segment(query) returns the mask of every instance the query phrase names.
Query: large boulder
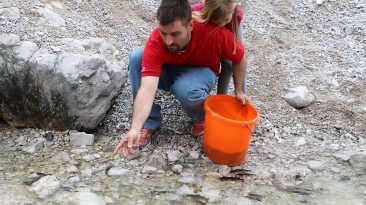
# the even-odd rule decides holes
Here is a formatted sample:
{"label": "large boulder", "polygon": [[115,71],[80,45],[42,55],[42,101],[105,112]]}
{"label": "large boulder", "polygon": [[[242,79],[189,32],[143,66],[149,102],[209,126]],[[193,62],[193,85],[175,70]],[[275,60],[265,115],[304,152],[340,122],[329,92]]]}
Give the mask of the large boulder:
{"label": "large boulder", "polygon": [[95,128],[110,108],[114,98],[119,94],[126,79],[126,74],[123,63],[116,60],[115,56],[118,55],[118,51],[104,39],[96,38],[83,40],[69,39],[60,39],[52,46],[48,45],[40,48],[32,41],[21,41],[17,35],[11,34],[0,34],[0,118],[4,119],[9,125],[20,127],[27,127],[46,128],[60,130],[70,129],[85,130],[91,130]]}

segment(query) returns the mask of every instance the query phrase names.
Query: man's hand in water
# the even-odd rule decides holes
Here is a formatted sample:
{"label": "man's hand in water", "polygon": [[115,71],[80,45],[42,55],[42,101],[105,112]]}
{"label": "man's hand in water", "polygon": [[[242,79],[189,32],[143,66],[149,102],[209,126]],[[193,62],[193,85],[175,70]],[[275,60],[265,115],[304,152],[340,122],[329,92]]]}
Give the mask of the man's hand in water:
{"label": "man's hand in water", "polygon": [[113,152],[113,156],[115,156],[117,155],[120,150],[122,154],[125,159],[128,155],[129,154],[134,154],[139,147],[140,132],[139,131],[129,130],[123,137],[119,144],[116,146]]}
{"label": "man's hand in water", "polygon": [[240,104],[245,105],[247,101],[251,100],[242,92],[238,93],[235,94],[236,99],[237,99],[242,103]]}

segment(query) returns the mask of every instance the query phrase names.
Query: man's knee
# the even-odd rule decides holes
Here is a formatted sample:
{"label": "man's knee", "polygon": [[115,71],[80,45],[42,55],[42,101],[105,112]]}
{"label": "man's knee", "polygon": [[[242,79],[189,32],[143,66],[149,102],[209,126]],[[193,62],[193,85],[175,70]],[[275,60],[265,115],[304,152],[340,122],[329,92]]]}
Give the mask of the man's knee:
{"label": "man's knee", "polygon": [[173,92],[175,96],[180,102],[183,106],[194,107],[201,104],[207,97],[208,96],[208,92],[205,90],[201,88],[197,88],[190,86],[186,85],[188,86],[183,86],[175,87]]}

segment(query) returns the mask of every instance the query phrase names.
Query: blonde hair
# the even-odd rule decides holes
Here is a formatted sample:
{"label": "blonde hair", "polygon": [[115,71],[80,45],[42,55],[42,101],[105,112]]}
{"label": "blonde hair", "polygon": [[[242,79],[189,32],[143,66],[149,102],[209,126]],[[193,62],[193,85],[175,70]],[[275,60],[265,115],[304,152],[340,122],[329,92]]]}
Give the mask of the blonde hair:
{"label": "blonde hair", "polygon": [[[236,5],[235,7],[236,0],[203,0],[204,6],[202,10],[193,12],[193,19],[200,23],[206,23],[210,21],[216,24],[220,27],[225,27],[232,31],[234,39],[234,47],[233,54],[237,53],[236,52],[236,42],[239,34],[238,33],[238,27],[237,16]],[[226,23],[227,17],[231,14],[232,16],[230,23]]]}

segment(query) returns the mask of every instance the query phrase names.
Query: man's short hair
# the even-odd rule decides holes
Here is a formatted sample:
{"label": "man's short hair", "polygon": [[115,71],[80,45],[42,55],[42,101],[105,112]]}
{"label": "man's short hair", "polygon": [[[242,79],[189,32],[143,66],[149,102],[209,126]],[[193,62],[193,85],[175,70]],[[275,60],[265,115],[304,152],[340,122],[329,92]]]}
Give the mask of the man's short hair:
{"label": "man's short hair", "polygon": [[189,22],[190,22],[192,18],[192,14],[191,7],[188,1],[189,0],[162,0],[157,12],[157,19],[161,25],[165,26],[166,25],[170,24],[177,20],[180,20],[184,26],[187,26]]}

